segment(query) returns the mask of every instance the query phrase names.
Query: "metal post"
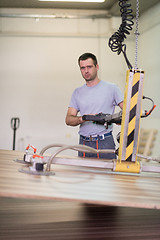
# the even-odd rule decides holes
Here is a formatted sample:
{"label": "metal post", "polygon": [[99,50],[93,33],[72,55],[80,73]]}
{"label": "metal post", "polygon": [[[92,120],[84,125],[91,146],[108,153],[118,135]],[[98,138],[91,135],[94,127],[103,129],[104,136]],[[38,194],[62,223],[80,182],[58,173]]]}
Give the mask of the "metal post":
{"label": "metal post", "polygon": [[12,118],[11,121],[11,127],[13,130],[13,146],[12,150],[15,150],[15,146],[16,136],[16,130],[19,128],[20,120],[19,118]]}

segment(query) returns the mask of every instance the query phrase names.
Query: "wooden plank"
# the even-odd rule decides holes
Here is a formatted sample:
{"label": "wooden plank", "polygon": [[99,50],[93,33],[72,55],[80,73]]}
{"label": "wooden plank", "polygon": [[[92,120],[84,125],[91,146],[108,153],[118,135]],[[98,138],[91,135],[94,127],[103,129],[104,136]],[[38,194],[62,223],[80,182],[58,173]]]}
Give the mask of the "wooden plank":
{"label": "wooden plank", "polygon": [[154,145],[154,142],[156,138],[156,135],[158,131],[155,129],[143,129],[143,127],[140,131],[140,138],[138,152],[144,155],[145,156],[151,155],[152,149]]}
{"label": "wooden plank", "polygon": [[51,176],[38,176],[22,173],[17,170],[24,166],[14,161],[16,158],[23,159],[23,153],[14,151],[0,150],[0,196],[7,197],[13,197],[24,198],[56,200],[56,199],[79,202],[115,206],[122,206],[144,208],[155,208],[160,209],[160,193],[159,189],[160,183],[160,174],[143,174],[139,175],[129,174],[120,174],[108,172],[104,170],[90,169],[81,167],[77,167],[52,165],[55,175]]}
{"label": "wooden plank", "polygon": [[143,240],[159,240],[160,232],[160,211],[155,209],[148,209],[104,206],[100,205],[84,204],[75,202],[71,202],[48,200],[28,199],[6,198],[0,198],[0,239],[3,240],[54,240],[103,240],[107,239],[112,240]]}

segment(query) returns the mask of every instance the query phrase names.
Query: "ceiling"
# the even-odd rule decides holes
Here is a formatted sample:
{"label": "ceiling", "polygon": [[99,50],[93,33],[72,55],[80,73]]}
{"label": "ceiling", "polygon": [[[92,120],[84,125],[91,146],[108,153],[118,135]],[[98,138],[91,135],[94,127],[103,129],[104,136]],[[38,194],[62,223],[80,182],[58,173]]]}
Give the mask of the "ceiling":
{"label": "ceiling", "polygon": [[[57,2],[51,2],[49,1],[41,2],[37,0],[0,0],[0,8],[28,8],[53,9],[76,9],[95,10],[106,10],[112,16],[119,16],[120,14],[118,2],[118,0],[105,0],[105,2],[101,3],[85,3]],[[147,10],[153,6],[160,1],[160,0],[139,0],[139,12],[140,14]],[[130,0],[128,1],[132,6],[133,12],[135,12],[137,0]]]}

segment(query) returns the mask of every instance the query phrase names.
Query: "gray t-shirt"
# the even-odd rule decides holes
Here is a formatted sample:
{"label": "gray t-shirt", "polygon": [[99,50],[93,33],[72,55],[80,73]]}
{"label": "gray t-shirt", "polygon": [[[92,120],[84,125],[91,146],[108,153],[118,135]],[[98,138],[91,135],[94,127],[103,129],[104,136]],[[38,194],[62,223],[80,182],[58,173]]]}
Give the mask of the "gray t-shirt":
{"label": "gray t-shirt", "polygon": [[[84,85],[80,87],[75,89],[72,95],[69,107],[75,108],[80,114],[82,116],[86,114],[99,114],[97,113],[113,114],[116,106],[121,102],[123,101],[123,95],[118,86],[112,83],[106,82],[101,80],[98,84],[92,87],[88,87],[85,83]],[[101,135],[108,132],[112,131],[112,125],[107,129],[102,125],[92,123],[94,122],[89,121],[85,122],[80,125],[79,134],[84,136],[88,136]]]}

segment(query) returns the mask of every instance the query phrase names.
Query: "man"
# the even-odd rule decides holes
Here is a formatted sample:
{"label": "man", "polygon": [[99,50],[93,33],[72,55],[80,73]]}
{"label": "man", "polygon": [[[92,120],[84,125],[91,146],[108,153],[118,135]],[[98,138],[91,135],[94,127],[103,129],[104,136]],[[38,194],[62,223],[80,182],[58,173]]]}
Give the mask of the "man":
{"label": "man", "polygon": [[[107,128],[103,125],[99,124],[95,124],[91,121],[84,121],[82,118],[83,115],[90,114],[94,115],[99,113],[112,114],[114,113],[115,107],[117,104],[122,110],[123,104],[123,95],[120,90],[115,84],[99,80],[98,74],[99,66],[97,61],[96,56],[91,53],[85,53],[79,57],[78,62],[80,69],[82,75],[86,82],[83,86],[75,89],[72,95],[66,117],[66,124],[71,126],[75,126],[80,125],[79,133],[80,137],[79,144],[87,145],[96,149],[115,149],[115,145],[112,134],[112,130],[113,126],[111,125]],[[112,159],[116,157],[115,154],[109,154],[103,153],[99,154],[91,153],[84,153],[80,152],[77,154],[81,157],[103,158]],[[77,114],[80,113],[80,116]]]}

